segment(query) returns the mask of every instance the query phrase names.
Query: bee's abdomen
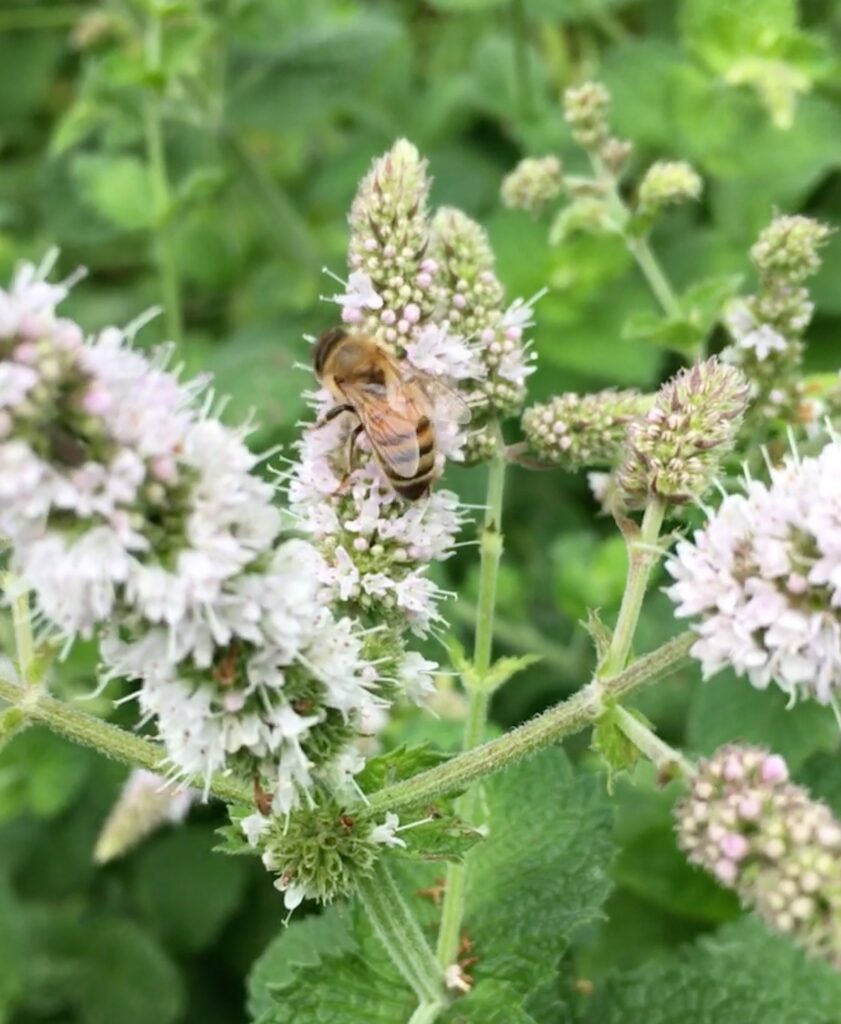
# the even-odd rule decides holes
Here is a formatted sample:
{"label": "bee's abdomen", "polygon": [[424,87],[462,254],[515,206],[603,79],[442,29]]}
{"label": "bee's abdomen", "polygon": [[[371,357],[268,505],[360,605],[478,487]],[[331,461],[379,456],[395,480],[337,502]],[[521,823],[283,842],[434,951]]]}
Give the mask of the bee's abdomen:
{"label": "bee's abdomen", "polygon": [[417,439],[419,454],[417,470],[412,478],[400,477],[389,468],[385,469],[395,490],[404,498],[408,500],[418,500],[429,492],[434,481],[435,471],[436,451],[434,429],[429,419],[424,416],[418,420],[417,429]]}

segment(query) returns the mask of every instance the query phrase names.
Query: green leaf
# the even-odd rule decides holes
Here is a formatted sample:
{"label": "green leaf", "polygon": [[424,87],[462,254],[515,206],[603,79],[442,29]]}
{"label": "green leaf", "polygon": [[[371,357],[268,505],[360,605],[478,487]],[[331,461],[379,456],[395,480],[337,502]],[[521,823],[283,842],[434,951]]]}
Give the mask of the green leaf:
{"label": "green leaf", "polygon": [[450,1009],[441,1019],[444,1024],[538,1024],[522,1005],[522,997],[507,986],[489,979],[480,982],[463,998],[458,999]]}
{"label": "green leaf", "polygon": [[139,915],[152,931],[178,951],[193,951],[206,947],[216,936],[237,905],[245,885],[247,864],[238,858],[220,857],[213,852],[207,830],[192,825],[155,838],[140,850],[132,864],[131,892]]}
{"label": "green leaf", "polygon": [[809,959],[786,939],[768,932],[754,919],[746,918],[722,928],[719,932],[674,955],[661,957],[638,969],[615,976],[598,989],[585,1017],[585,1024],[628,1024],[633,1021],[643,1021],[647,1024],[791,1024],[831,1024],[837,1020],[841,998],[841,974],[820,961]]}
{"label": "green leaf", "polygon": [[[599,755],[607,773],[607,791],[612,794],[615,777],[620,773],[632,769],[641,757],[639,750],[628,738],[616,722],[615,707],[608,707],[595,724],[592,733],[592,749]],[[628,709],[629,713],[648,724],[647,720],[636,710]]]}
{"label": "green leaf", "polygon": [[448,755],[434,748],[428,743],[413,746],[401,745],[369,759],[361,773],[357,777],[357,781],[364,792],[371,792],[415,775],[448,759]]}
{"label": "green leaf", "polygon": [[73,176],[83,200],[102,217],[116,228],[128,231],[147,229],[155,224],[155,207],[150,176],[147,167],[136,158],[129,156],[109,156],[82,154],[74,159],[72,169]]}
{"label": "green leaf", "polygon": [[401,832],[400,837],[407,845],[403,848],[395,848],[394,855],[424,861],[461,861],[469,850],[484,838],[484,833],[466,822],[454,814],[437,812],[431,820]]}
{"label": "green leaf", "polygon": [[96,758],[92,753],[38,728],[29,730],[16,736],[0,753],[0,821],[26,810],[42,818],[54,818],[71,804],[85,784]]}
{"label": "green leaf", "polygon": [[684,854],[678,850],[675,840],[674,828],[670,823],[664,826],[653,827],[640,833],[622,848],[613,874],[617,885],[667,912],[687,919],[710,923],[718,923],[729,920],[738,914],[738,903],[732,892],[720,888],[708,875],[689,865]]}
{"label": "green leaf", "polygon": [[794,772],[810,755],[820,750],[836,750],[839,742],[838,729],[831,710],[806,700],[788,709],[786,696],[774,686],[765,691],[755,690],[745,678],[737,678],[730,672],[726,672],[696,687],[689,714],[687,733],[689,747],[707,755],[726,742],[743,742],[766,746],[785,757]]}
{"label": "green leaf", "polygon": [[[353,937],[349,912],[344,908],[330,907],[317,916],[293,919],[293,923],[281,931],[255,963],[248,978],[248,1010],[252,1019],[261,1020],[277,1006],[274,994],[293,982],[302,968],[318,967],[322,959],[338,958],[356,949],[356,943]],[[278,900],[278,914],[283,904]]]}
{"label": "green leaf", "polygon": [[457,637],[451,634],[446,640],[446,645],[452,666],[459,675],[464,685],[468,689],[479,686],[479,678],[472,660],[468,656],[463,645]]}
{"label": "green leaf", "polygon": [[465,926],[479,960],[473,969],[477,984],[487,978],[506,984],[523,995],[552,977],[572,934],[583,925],[597,920],[610,889],[608,870],[613,855],[610,809],[598,776],[573,769],[562,750],[550,749],[508,770],[486,786],[489,839],[471,853]]}
{"label": "green leaf", "polygon": [[37,910],[25,915],[24,954],[24,981],[25,1005],[51,1014],[74,1008],[81,1024],[171,1024],[178,1019],[183,1008],[183,995],[178,974],[173,964],[153,941],[131,921],[101,916],[84,916],[70,910],[57,912]]}
{"label": "green leaf", "polygon": [[492,664],[480,685],[483,690],[489,693],[493,693],[518,673],[541,661],[543,656],[537,654],[527,654],[519,656],[508,656],[500,658]]}
{"label": "green leaf", "polygon": [[797,0],[683,0],[680,23],[684,44],[706,60],[715,71],[726,71],[736,56],[747,54],[771,53],[780,47],[797,29]]}

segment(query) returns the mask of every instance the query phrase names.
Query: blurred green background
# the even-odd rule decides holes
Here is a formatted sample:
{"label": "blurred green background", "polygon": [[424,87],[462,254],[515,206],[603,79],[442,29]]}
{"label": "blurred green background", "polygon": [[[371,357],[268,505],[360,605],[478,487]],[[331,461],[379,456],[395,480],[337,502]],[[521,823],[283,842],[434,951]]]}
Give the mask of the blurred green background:
{"label": "blurred green background", "polygon": [[[625,335],[627,320],[656,306],[619,239],[584,236],[550,248],[545,225],[500,207],[500,180],[522,155],[556,152],[573,171],[584,164],[565,131],[559,98],[564,87],[596,76],[612,90],[614,130],[634,143],[629,180],[656,157],[687,158],[706,179],[703,200],[666,218],[652,241],[677,289],[714,274],[749,274],[747,248],[774,211],[805,211],[838,224],[841,219],[841,4],[826,0],[551,0],[233,0],[76,4],[1,1],[0,6],[0,278],[7,280],[16,262],[60,246],[60,274],[84,264],[90,272],[65,305],[89,330],[127,322],[177,292],[181,316],[155,319],[139,336],[145,346],[175,334],[188,372],[213,371],[233,421],[257,412],[257,446],[293,441],[309,378],[294,365],[308,358],[303,335],[328,326],[336,313],[318,297],[336,290],[320,267],[343,273],[347,209],[369,161],[404,134],[431,160],[434,202],[459,205],[488,227],[510,298],[550,287],[537,308],[535,397],[612,385],[652,387],[678,364],[665,350]],[[282,904],[258,863],[210,853],[221,812],[200,807],[185,829],[164,831],[119,863],[97,870],[90,851],[126,772],[34,729],[0,752],[0,1023],[75,1022],[82,1024],[234,1024],[245,1019],[247,971],[280,927]],[[493,712],[500,727],[517,723],[581,685],[592,662],[588,638],[579,623],[591,606],[613,617],[624,581],[624,547],[609,523],[597,518],[583,478],[514,470],[506,503],[506,553],[500,587],[500,650],[538,650],[545,658],[500,694]],[[608,923],[579,936],[570,973],[593,984],[737,916],[731,897],[686,867],[674,847],[668,810],[671,797],[644,772],[615,788],[617,854]],[[838,801],[837,730],[829,715],[812,706],[785,713],[781,700],[725,678],[705,685],[690,671],[646,695],[639,704],[669,740],[701,753],[732,737],[774,744],[819,794]],[[814,288],[819,311],[810,333],[809,368],[835,370],[839,361],[841,243],[834,243]],[[468,548],[441,571],[464,597],[453,613],[456,629],[468,635],[476,553]],[[93,688],[95,652],[81,647],[59,671],[55,687],[67,697]],[[640,630],[639,647],[650,648],[676,630],[665,598],[655,589]],[[459,725],[414,718],[393,730],[453,743]],[[483,470],[460,470],[449,480],[468,502],[483,500]],[[162,191],[154,139],[162,139],[169,189]],[[581,737],[569,748],[581,760],[593,759]],[[87,707],[112,715],[110,700],[96,699]]]}

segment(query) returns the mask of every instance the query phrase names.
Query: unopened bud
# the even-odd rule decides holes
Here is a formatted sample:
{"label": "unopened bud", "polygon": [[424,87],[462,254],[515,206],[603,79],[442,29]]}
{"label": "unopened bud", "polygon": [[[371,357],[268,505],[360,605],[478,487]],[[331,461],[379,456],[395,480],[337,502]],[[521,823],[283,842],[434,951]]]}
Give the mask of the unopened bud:
{"label": "unopened bud", "polygon": [[792,284],[797,284],[817,272],[821,263],[819,252],[821,246],[826,243],[833,231],[829,226],[811,218],[799,215],[776,217],[761,234],[751,250],[751,258],[762,276],[773,276]]}
{"label": "unopened bud", "polygon": [[650,218],[656,215],[663,207],[700,198],[703,185],[702,180],[689,163],[682,161],[659,161],[649,168],[639,186],[638,201],[638,211],[642,216]]}
{"label": "unopened bud", "polygon": [[573,139],[586,150],[599,150],[608,137],[609,129],[607,115],[610,103],[610,96],[606,88],[599,83],[592,82],[576,87],[567,89],[564,95],[564,112],[566,121],[570,128]]}
{"label": "unopened bud", "polygon": [[735,439],[749,396],[749,386],[744,376],[736,367],[723,364],[713,357],[680,372],[663,386],[646,414],[632,422],[628,427],[626,456],[618,472],[618,482],[625,504],[632,508],[643,508],[652,495],[674,503],[683,503],[701,496],[709,486],[723,458]]}
{"label": "unopened bud", "polygon": [[533,214],[539,213],[545,206],[559,195],[563,186],[562,164],[557,157],[549,155],[541,158],[525,158],[505,177],[501,189],[501,196],[504,204],[510,208],[521,209]]}

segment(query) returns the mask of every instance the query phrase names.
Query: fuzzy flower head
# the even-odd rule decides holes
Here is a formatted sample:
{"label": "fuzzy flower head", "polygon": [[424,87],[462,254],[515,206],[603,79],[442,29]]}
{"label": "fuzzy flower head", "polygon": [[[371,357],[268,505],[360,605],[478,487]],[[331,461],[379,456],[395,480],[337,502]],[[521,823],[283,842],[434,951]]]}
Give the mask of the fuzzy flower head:
{"label": "fuzzy flower head", "polygon": [[588,82],[580,86],[567,89],[564,95],[564,115],[574,140],[584,149],[590,151],[597,151],[602,147],[609,137],[608,113],[610,104],[610,95],[605,87],[597,82]]}
{"label": "fuzzy flower head", "polygon": [[332,612],[323,556],[305,540],[283,540],[274,489],[258,472],[259,460],[245,445],[245,430],[230,430],[213,415],[213,399],[204,381],[184,382],[169,367],[168,349],[149,356],[133,348],[130,333],[112,327],[86,342],[79,327],[57,317],[52,304],[65,295],[25,269],[0,299],[4,317],[0,342],[0,529],[11,543],[11,567],[35,597],[40,627],[69,646],[78,635],[99,639],[105,684],[114,676],[136,680],[139,707],[155,723],[175,775],[208,781],[213,772],[231,768],[262,780],[279,811],[288,810],[320,779],[331,777],[352,750],[364,711],[382,699],[374,693],[379,675],[363,651],[365,632],[355,620]]}
{"label": "fuzzy flower head", "polygon": [[754,911],[771,929],[787,934],[808,952],[841,967],[841,827],[826,805],[811,798],[806,790],[790,782],[787,767],[782,757],[758,748],[726,746],[700,765],[688,796],[676,809],[679,844],[693,862],[714,876],[720,884],[736,891],[744,905]]}
{"label": "fuzzy flower head", "polygon": [[681,542],[666,567],[675,581],[667,592],[677,606],[677,616],[698,618],[698,639],[692,651],[708,677],[728,665],[759,689],[774,682],[793,698],[807,695],[826,705],[841,688],[841,443],[833,441],[817,456],[800,461],[793,457],[772,471],[770,485],[751,480],[744,495],[729,495],[691,542]]}
{"label": "fuzzy flower head", "polygon": [[266,869],[276,876],[275,887],[283,893],[285,906],[292,912],[306,898],[324,904],[353,895],[358,882],[371,874],[374,865],[384,848],[405,845],[396,833],[399,825],[397,815],[387,814],[383,822],[378,824],[349,812],[333,799],[324,799],[316,806],[302,807],[284,818],[273,818],[256,813],[241,819],[239,824],[250,846],[259,852]]}
{"label": "fuzzy flower head", "polygon": [[489,413],[507,416],[518,411],[524,401],[526,380],[536,369],[523,336],[532,323],[532,304],[516,301],[506,308],[504,304],[504,290],[495,272],[495,259],[486,233],[478,224],[459,210],[452,208],[442,208],[436,213],[432,228],[432,247],[441,272],[439,298],[445,319],[471,339],[482,368],[467,385],[466,396],[473,413],[473,432],[479,432]]}
{"label": "fuzzy flower head", "polygon": [[651,220],[665,207],[700,198],[703,185],[702,180],[695,170],[686,161],[659,161],[651,166],[640,183],[638,195],[638,213],[647,220]]}
{"label": "fuzzy flower head", "polygon": [[620,456],[630,422],[644,413],[651,400],[638,392],[629,390],[620,392],[608,390],[596,394],[582,395],[567,393],[555,397],[545,404],[537,404],[526,410],[522,420],[523,431],[532,446],[539,455],[572,471],[588,466],[614,466]]}
{"label": "fuzzy flower head", "polygon": [[741,367],[751,383],[754,400],[749,428],[777,421],[787,424],[808,422],[811,417],[800,370],[803,352],[803,335],[812,319],[814,306],[804,282],[820,268],[820,250],[832,233],[828,226],[810,218],[798,215],[777,217],[763,230],[750,253],[759,277],[759,287],[755,294],[733,300],[725,311],[724,321],[734,342],[723,354],[723,359]]}
{"label": "fuzzy flower head", "polygon": [[429,319],[435,305],[435,279],[437,264],[427,255],[428,235],[427,198],[430,184],[426,163],[409,140],[401,139],[384,155],[375,160],[371,169],[360,185],[349,216],[351,232],[349,259],[352,272],[347,295],[337,297],[342,305],[345,323],[363,328],[388,345],[399,346]]}
{"label": "fuzzy flower head", "polygon": [[724,455],[733,443],[748,400],[748,384],[738,370],[711,358],[688,369],[682,370],[662,387],[648,412],[628,425],[626,456],[618,471],[618,481],[625,503],[632,508],[643,507],[650,496],[655,495],[671,503],[684,503],[702,495],[709,486]]}
{"label": "fuzzy flower head", "polygon": [[560,160],[551,154],[541,158],[523,158],[504,180],[501,189],[501,196],[504,204],[511,209],[521,209],[533,214],[538,214],[547,205],[559,195],[563,187],[563,172]]}

